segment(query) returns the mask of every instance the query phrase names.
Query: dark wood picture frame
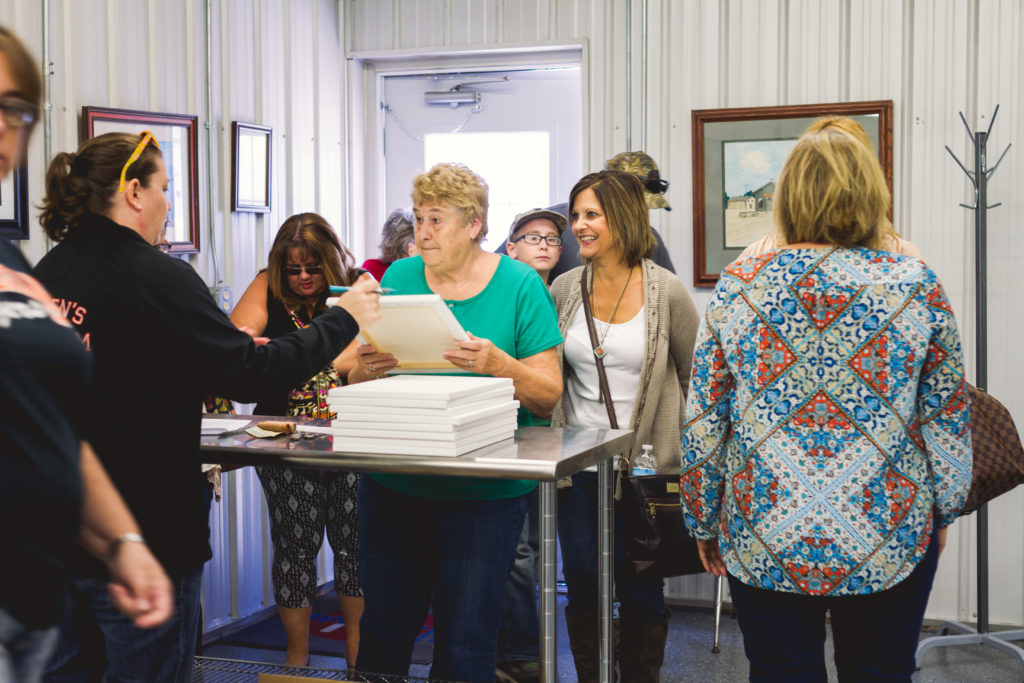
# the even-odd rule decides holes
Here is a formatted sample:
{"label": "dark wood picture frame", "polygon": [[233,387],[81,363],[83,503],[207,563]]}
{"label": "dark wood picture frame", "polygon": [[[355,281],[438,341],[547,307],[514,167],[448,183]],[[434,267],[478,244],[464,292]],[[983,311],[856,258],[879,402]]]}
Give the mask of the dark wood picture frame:
{"label": "dark wood picture frame", "polygon": [[271,178],[272,160],[272,127],[235,121],[232,124],[232,210],[238,212],[270,213],[271,208],[272,186]]}
{"label": "dark wood picture frame", "polygon": [[27,162],[23,162],[20,167],[12,170],[7,179],[0,183],[0,238],[12,240],[29,239],[28,183]]}
{"label": "dark wood picture frame", "polygon": [[168,215],[166,239],[168,252],[174,254],[197,253],[200,249],[198,171],[198,116],[87,106],[82,109],[82,141],[98,135],[113,132],[136,134],[144,130],[151,130],[160,145],[170,184],[168,195],[172,208]]}
{"label": "dark wood picture frame", "polygon": [[[875,145],[891,194],[892,186],[893,100],[872,101],[767,107],[696,110],[692,111],[693,178],[694,286],[710,287],[715,285],[722,269],[740,254],[745,245],[737,245],[730,242],[727,230],[730,199],[752,202],[750,214],[763,214],[761,202],[770,209],[771,195],[766,192],[759,196],[755,190],[748,190],[740,195],[730,196],[727,191],[727,165],[725,147],[727,143],[763,143],[766,147],[774,144],[779,152],[789,141],[794,142],[816,118],[831,115],[850,117],[860,122]],[[772,180],[756,190],[768,189],[774,192],[774,185]],[[780,162],[776,160],[770,166],[772,171]]]}

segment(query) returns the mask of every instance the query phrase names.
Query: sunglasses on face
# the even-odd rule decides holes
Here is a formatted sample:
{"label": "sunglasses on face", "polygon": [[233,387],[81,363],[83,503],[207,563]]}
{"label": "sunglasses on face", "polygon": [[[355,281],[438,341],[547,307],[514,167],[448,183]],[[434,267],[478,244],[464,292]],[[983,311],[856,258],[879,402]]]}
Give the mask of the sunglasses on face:
{"label": "sunglasses on face", "polygon": [[288,276],[300,276],[304,271],[311,276],[320,275],[323,271],[323,265],[310,265],[306,266],[286,266],[284,270]]}
{"label": "sunglasses on face", "polygon": [[652,170],[643,182],[646,190],[654,194],[662,194],[669,188],[669,182],[660,178],[660,174],[658,170]]}
{"label": "sunglasses on face", "polygon": [[12,129],[18,129],[33,124],[37,119],[38,113],[35,107],[31,104],[21,99],[10,97],[0,98],[0,113],[6,126]]}
{"label": "sunglasses on face", "polygon": [[562,242],[562,238],[559,236],[544,236],[530,233],[532,234],[525,234],[511,240],[513,242],[518,242],[523,241],[529,245],[539,245],[543,239],[548,246],[555,247],[561,246]]}

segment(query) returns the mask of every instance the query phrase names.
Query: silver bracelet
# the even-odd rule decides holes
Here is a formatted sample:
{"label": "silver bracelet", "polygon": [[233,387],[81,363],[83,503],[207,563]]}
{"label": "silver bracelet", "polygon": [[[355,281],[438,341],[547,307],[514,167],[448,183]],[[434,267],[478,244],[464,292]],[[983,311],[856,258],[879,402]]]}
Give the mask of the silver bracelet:
{"label": "silver bracelet", "polygon": [[121,546],[125,543],[139,543],[146,544],[145,539],[138,533],[130,532],[119,535],[112,540],[106,554],[106,560],[108,563],[114,560]]}

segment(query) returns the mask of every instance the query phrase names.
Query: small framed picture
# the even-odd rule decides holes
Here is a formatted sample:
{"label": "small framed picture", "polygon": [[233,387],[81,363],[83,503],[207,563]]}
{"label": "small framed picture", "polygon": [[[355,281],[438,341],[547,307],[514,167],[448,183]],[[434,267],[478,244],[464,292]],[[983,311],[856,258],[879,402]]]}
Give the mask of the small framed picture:
{"label": "small framed picture", "polygon": [[29,235],[29,221],[27,182],[27,168],[25,164],[14,170],[0,184],[0,238],[15,240],[28,239]]}
{"label": "small framed picture", "polygon": [[168,253],[177,254],[198,252],[200,247],[199,230],[197,146],[197,117],[193,116],[84,106],[82,120],[83,140],[111,132],[137,134],[149,130],[158,142],[166,168],[169,182],[168,197],[171,207],[167,219],[165,238]]}
{"label": "small framed picture", "polygon": [[234,121],[232,125],[232,210],[238,212],[246,212],[269,213],[271,205],[272,127]]}
{"label": "small framed picture", "polygon": [[799,137],[816,118],[829,115],[850,117],[862,126],[876,151],[891,192],[892,188],[892,149],[893,101],[887,100],[806,105],[703,110],[692,111],[694,207],[694,286],[709,287],[716,285],[720,272],[750,244],[774,231],[773,208],[776,181],[784,163]]}

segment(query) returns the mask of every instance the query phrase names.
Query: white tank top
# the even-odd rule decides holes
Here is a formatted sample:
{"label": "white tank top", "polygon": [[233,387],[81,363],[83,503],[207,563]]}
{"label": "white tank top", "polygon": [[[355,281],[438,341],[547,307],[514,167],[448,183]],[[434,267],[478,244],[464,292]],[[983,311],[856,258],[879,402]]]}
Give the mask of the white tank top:
{"label": "white tank top", "polygon": [[[644,307],[639,311],[630,321],[610,325],[598,319],[594,320],[595,330],[606,351],[603,361],[619,427],[630,430],[633,407],[645,353],[645,324]],[[609,419],[605,405],[600,402],[600,387],[595,358],[585,319],[582,304],[573,318],[567,333],[564,348],[564,360],[573,370],[565,388],[568,399],[565,403],[565,417],[567,426],[609,428]]]}

